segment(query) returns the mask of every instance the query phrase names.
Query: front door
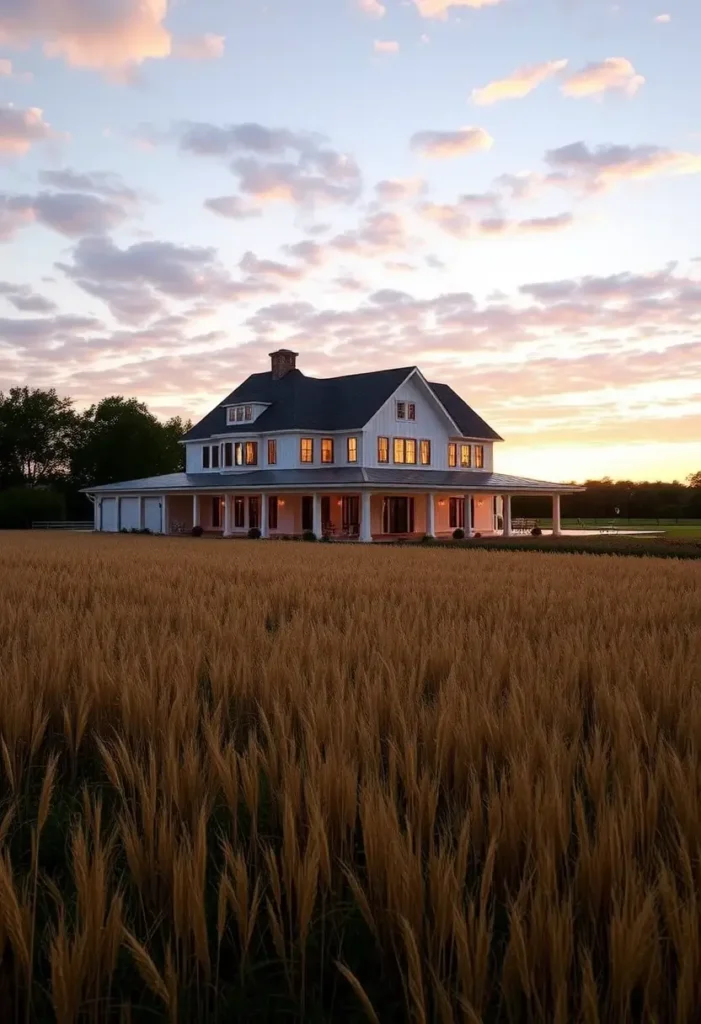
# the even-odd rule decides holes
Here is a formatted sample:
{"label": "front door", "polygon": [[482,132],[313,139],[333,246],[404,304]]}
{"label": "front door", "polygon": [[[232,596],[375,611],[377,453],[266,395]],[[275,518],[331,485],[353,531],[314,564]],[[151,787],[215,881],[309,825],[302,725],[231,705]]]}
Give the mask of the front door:
{"label": "front door", "polygon": [[388,497],[383,500],[383,532],[390,534],[406,534],[414,532],[414,499],[409,497]]}
{"label": "front door", "polygon": [[343,532],[351,536],[359,534],[360,509],[360,502],[358,496],[343,496],[342,501],[342,524]]}
{"label": "front door", "polygon": [[258,496],[251,496],[249,499],[249,528],[260,528],[260,501]]}
{"label": "front door", "polygon": [[302,531],[312,531],[314,526],[313,519],[313,497],[310,495],[304,495],[302,498]]}

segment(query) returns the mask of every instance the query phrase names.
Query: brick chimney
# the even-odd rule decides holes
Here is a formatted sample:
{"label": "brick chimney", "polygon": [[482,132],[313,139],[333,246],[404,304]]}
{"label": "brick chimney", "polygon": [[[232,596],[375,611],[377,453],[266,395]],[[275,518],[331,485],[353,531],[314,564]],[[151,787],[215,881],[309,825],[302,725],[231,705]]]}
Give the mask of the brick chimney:
{"label": "brick chimney", "polygon": [[286,349],[281,349],[271,353],[270,352],[272,377],[273,380],[278,380],[285,376],[288,372],[296,368],[296,359],[299,353]]}

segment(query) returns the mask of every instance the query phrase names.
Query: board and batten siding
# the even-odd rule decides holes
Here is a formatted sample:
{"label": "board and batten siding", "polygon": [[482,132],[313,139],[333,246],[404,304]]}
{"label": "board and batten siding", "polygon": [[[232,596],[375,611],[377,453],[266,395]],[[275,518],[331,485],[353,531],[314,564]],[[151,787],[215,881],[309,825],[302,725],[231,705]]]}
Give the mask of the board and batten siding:
{"label": "board and batten siding", "polygon": [[[363,432],[363,445],[366,457],[363,464],[369,468],[393,466],[393,439],[397,437],[417,439],[417,465],[402,465],[403,469],[422,468],[419,459],[418,442],[425,439],[431,442],[431,469],[448,470],[448,443],[453,436],[451,422],[441,411],[437,403],[433,400],[420,380],[415,376],[404,382],[398,390],[372,418]],[[416,420],[396,420],[396,404],[397,400],[416,404]],[[388,437],[390,444],[389,463],[379,463],[377,459],[377,439],[381,436]],[[484,449],[484,470],[493,471],[493,445],[491,441],[480,441]],[[469,480],[470,470],[465,469],[465,473]]]}

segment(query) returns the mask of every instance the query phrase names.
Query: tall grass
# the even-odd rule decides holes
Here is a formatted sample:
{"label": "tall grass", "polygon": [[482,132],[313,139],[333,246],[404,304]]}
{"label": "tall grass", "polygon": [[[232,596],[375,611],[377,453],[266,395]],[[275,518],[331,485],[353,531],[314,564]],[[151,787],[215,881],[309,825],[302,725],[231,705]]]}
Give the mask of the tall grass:
{"label": "tall grass", "polygon": [[496,552],[237,543],[119,537],[0,535],[0,1018],[4,1021],[308,1021],[521,1022],[696,1021],[701,1001],[701,573],[694,562]]}

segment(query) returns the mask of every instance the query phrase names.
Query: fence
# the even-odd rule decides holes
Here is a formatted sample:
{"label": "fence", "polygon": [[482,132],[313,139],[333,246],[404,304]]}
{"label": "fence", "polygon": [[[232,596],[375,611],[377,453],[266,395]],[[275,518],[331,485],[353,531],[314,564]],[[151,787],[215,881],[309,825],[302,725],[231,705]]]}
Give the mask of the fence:
{"label": "fence", "polygon": [[32,529],[46,529],[85,532],[94,530],[94,524],[92,520],[89,521],[32,521]]}

